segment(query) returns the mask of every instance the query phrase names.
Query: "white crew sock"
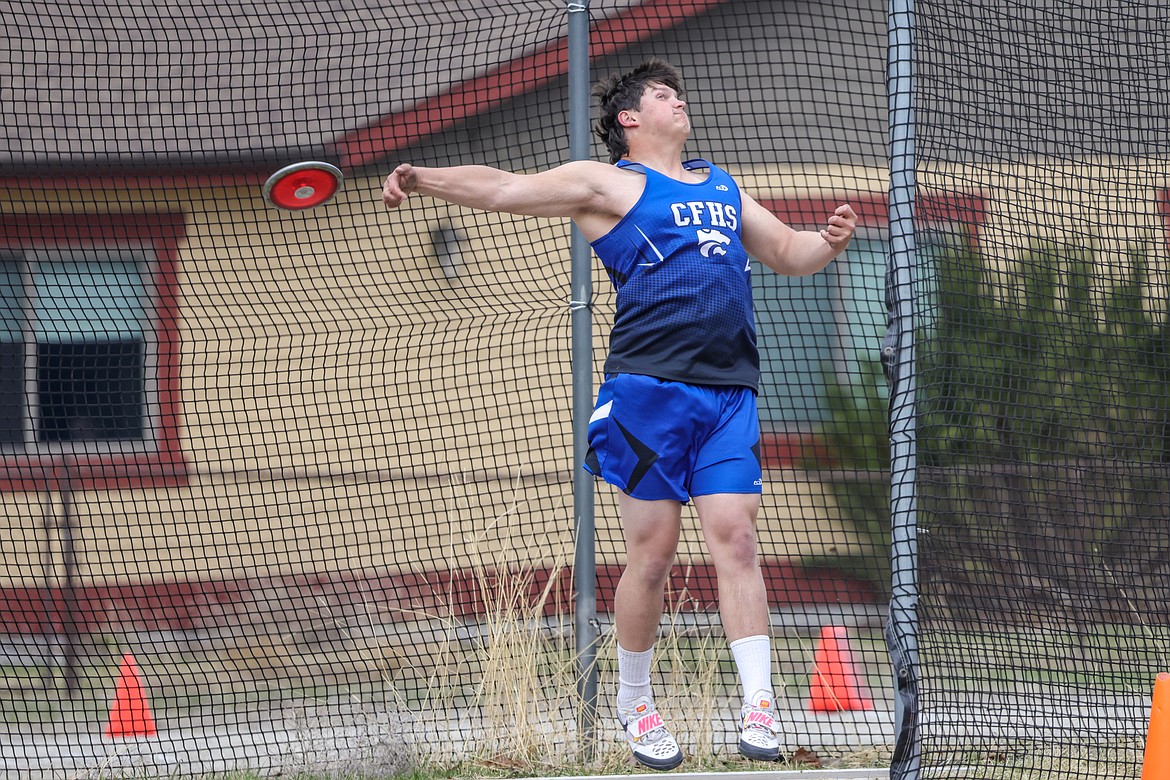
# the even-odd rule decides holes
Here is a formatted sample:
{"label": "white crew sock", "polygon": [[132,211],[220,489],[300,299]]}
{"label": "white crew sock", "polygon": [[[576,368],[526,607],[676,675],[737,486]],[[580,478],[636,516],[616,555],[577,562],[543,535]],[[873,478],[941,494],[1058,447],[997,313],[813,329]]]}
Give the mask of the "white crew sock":
{"label": "white crew sock", "polygon": [[731,642],[730,645],[743,689],[744,701],[749,700],[758,692],[762,690],[767,692],[770,697],[773,693],[772,680],[772,663],[770,637],[766,635],[757,635],[742,638]]}
{"label": "white crew sock", "polygon": [[634,701],[641,697],[652,697],[650,674],[653,647],[642,652],[631,652],[617,645],[619,684],[617,698],[618,712],[627,713],[632,710]]}

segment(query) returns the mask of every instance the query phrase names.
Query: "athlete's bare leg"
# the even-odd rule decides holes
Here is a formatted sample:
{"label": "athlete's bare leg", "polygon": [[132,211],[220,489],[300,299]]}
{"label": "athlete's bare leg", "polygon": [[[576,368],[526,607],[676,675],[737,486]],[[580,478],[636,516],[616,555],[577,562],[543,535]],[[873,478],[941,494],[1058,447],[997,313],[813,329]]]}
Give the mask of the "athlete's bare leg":
{"label": "athlete's bare leg", "polygon": [[766,590],[758,559],[756,525],[760,502],[759,494],[716,494],[696,497],[694,502],[709,552],[716,568],[721,619],[728,641],[769,633],[769,613]]}
{"label": "athlete's bare leg", "polygon": [[654,643],[664,607],[664,589],[674,562],[680,535],[681,521],[681,503],[672,500],[644,501],[618,492],[619,507],[626,543],[627,561],[615,593],[615,628],[619,645],[629,651],[638,652],[648,650]]}

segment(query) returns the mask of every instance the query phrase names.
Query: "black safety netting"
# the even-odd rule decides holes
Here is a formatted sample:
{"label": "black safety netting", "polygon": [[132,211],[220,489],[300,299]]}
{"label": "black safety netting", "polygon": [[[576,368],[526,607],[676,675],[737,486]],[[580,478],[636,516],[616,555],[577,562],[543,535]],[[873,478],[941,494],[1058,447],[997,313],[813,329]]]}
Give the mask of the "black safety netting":
{"label": "black safety netting", "polygon": [[1170,324],[1167,312],[1167,40],[1170,12],[1158,3],[931,3],[916,4],[914,33],[916,242],[915,271],[918,607],[918,740],[929,777],[1064,778],[1139,777],[1155,676],[1167,667],[1170,522]]}
{"label": "black safety netting", "polygon": [[[393,212],[381,205],[381,182],[396,165],[487,165],[527,174],[569,161],[567,28],[574,12],[591,17],[589,82],[660,55],[681,68],[695,129],[686,152],[724,166],[751,196],[797,229],[819,229],[837,204],[852,203],[861,220],[848,254],[814,277],[790,278],[751,268],[764,381],[759,398],[766,486],[757,536],[770,608],[783,758],[809,765],[885,762],[895,729],[883,623],[890,579],[886,385],[877,359],[886,317],[883,282],[888,252],[884,4],[726,0],[596,0],[590,3],[321,0],[5,0],[0,10],[0,602],[0,773],[6,777],[206,776],[234,772],[388,776],[434,762],[532,773],[565,766],[621,766],[628,752],[612,717],[616,674],[610,610],[625,551],[613,488],[596,486],[597,746],[577,692],[569,222],[475,211],[416,194]],[[1060,170],[1087,181],[1074,230],[1050,213],[1051,236],[1012,219],[1039,259],[1077,243],[1087,264],[1085,308],[1058,307],[1048,337],[1085,391],[1055,413],[1007,413],[1023,433],[1012,452],[953,437],[930,458],[930,536],[955,556],[931,561],[928,579],[955,594],[927,604],[925,625],[965,626],[940,633],[927,672],[958,667],[941,653],[962,637],[980,637],[967,662],[1056,620],[1068,667],[1044,673],[1084,692],[1131,689],[1138,668],[1113,662],[1150,649],[1164,622],[1141,610],[1157,569],[1165,479],[1152,430],[1162,422],[1164,377],[1139,346],[1163,332],[1157,254],[1093,255],[1096,215],[1137,246],[1138,167],[1104,155]],[[689,505],[656,651],[655,694],[688,756],[734,757],[741,692],[717,613],[716,575]],[[599,386],[615,295],[595,259],[593,295],[593,388]],[[1012,392],[1052,400],[1059,371],[1024,356],[1022,340],[1013,355]],[[1146,138],[1102,103],[1095,126],[1116,140]],[[974,262],[1005,241],[985,218],[979,254],[937,255],[942,291],[946,257]],[[1053,638],[995,658],[1030,665]],[[1093,566],[1060,571],[1066,558],[1094,546]],[[1040,494],[1053,497],[1018,526],[1014,515]],[[1091,305],[1120,307],[1129,319],[1093,319]],[[1019,611],[992,605],[984,587],[1011,596]],[[1021,182],[1045,189],[1058,169],[1036,179],[1020,166]],[[268,176],[290,164],[302,166],[271,190]],[[1062,612],[1039,612],[1044,594],[1059,594]],[[1039,441],[1066,443],[1058,458],[1034,448]],[[975,401],[991,391],[969,378],[964,393]],[[983,502],[945,513],[943,497]],[[1003,317],[1011,297],[983,295]],[[938,344],[948,337],[949,312],[938,314]],[[927,391],[944,380],[926,363]]]}

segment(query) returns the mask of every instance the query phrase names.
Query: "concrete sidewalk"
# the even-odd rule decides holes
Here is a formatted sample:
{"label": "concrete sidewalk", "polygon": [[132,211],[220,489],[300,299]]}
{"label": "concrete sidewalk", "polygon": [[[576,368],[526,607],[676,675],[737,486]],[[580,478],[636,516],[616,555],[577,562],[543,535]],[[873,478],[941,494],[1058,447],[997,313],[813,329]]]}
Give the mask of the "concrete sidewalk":
{"label": "concrete sidewalk", "polygon": [[[289,776],[304,771],[321,773],[323,777],[369,774],[390,776],[410,769],[416,753],[410,745],[433,744],[437,739],[465,739],[468,721],[447,717],[409,724],[390,718],[370,716],[355,717],[328,725],[292,725],[275,717],[263,727],[256,723],[164,730],[154,736],[111,739],[94,732],[59,732],[11,734],[0,740],[0,780],[51,780],[177,778],[205,778],[247,771],[261,777]],[[820,742],[832,754],[830,743],[836,742],[842,747],[864,743],[867,735],[892,731],[891,714],[879,710],[805,718],[799,723],[787,712],[790,725],[801,729],[805,744]],[[886,769],[777,771],[762,768],[753,771],[708,773],[665,772],[673,777],[699,778],[749,775],[754,780],[855,778],[887,780]],[[734,734],[717,734],[713,748],[734,756]],[[656,775],[625,775],[620,777],[663,777]]]}

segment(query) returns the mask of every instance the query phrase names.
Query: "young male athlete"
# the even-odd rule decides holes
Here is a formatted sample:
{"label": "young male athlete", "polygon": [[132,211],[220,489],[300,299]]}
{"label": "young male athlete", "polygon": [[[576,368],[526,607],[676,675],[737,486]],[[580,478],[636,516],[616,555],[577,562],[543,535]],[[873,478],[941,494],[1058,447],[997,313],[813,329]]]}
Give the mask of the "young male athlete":
{"label": "young male athlete", "polygon": [[721,618],[743,687],[739,751],[750,759],[777,760],[780,739],[774,712],[768,604],[757,553],[756,523],[762,489],[757,405],[759,362],[752,309],[749,254],[777,273],[796,276],[818,272],[847,247],[858,219],[850,205],[838,206],[821,231],[795,231],[741,191],[729,174],[704,160],[680,160],[691,127],[677,69],[656,58],[623,75],[607,78],[593,89],[602,107],[596,130],[610,152],[612,165],[581,160],[528,176],[481,166],[424,168],[401,164],[384,181],[383,202],[395,209],[414,191],[468,207],[533,216],[571,218],[591,243],[617,289],[616,312],[602,386],[589,425],[588,470],[617,487],[628,558],[614,598],[619,676],[617,714],[635,758],[647,767],[670,770],[684,757],[656,709],[650,685],[651,656],[664,606],[664,589],[679,543],[682,504],[693,501],[717,576]]}

